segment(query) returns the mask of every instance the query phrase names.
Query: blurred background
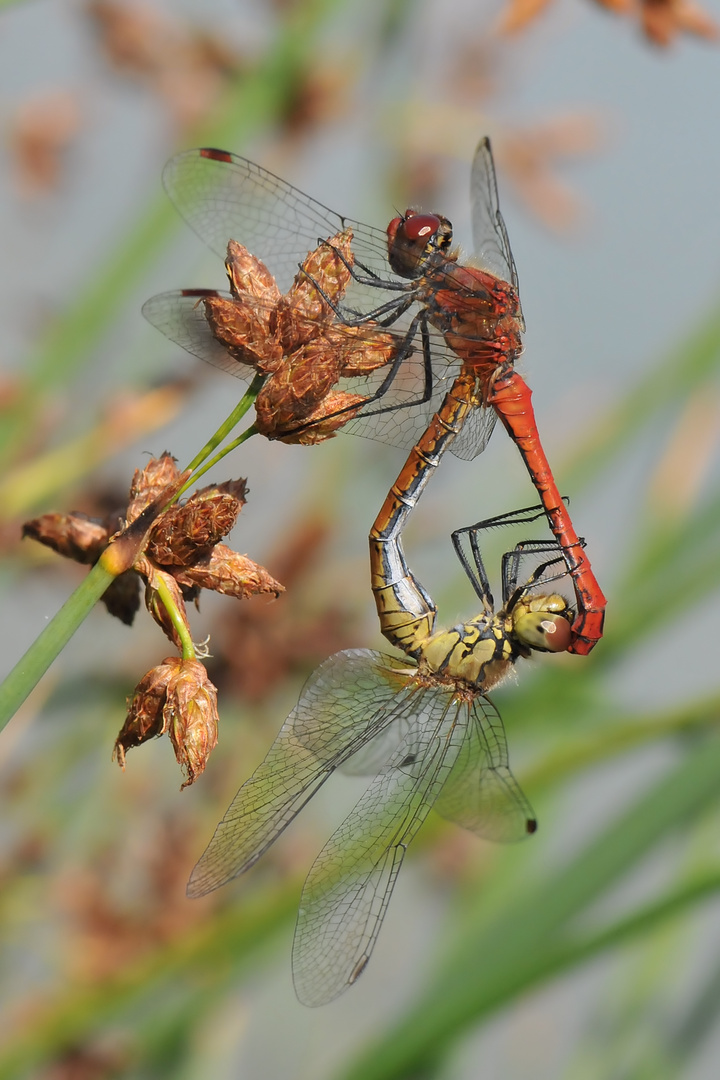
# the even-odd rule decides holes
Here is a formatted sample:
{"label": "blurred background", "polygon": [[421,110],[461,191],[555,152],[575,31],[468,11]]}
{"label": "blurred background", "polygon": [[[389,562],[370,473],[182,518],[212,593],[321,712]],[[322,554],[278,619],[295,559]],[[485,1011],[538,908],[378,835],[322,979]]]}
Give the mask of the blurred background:
{"label": "blurred background", "polygon": [[[249,875],[202,901],[185,900],[184,882],[236,790],[262,758],[313,668],[335,650],[383,646],[368,585],[367,532],[405,453],[346,434],[311,449],[253,440],[222,464],[212,478],[248,477],[249,497],[231,540],[287,586],[282,599],[237,601],[205,593],[192,622],[195,641],[211,635],[209,670],[220,691],[221,739],[202,778],[185,792],[166,738],[131,751],[124,774],[109,760],[128,696],[147,668],[171,650],[146,616],[129,629],[97,607],[0,738],[0,1077],[87,1080],[115,1077],[477,1078],[715,1078],[720,1047],[720,770],[716,609],[719,596],[720,273],[717,0],[607,0],[441,0],[74,2],[31,1],[0,4],[0,263],[2,654],[8,671],[81,579],[84,570],[19,537],[22,521],[50,510],[97,512],[125,497],[133,470],[164,450],[189,461],[239,398],[240,383],[195,361],[141,320],[142,301],[168,288],[225,286],[224,268],[173,211],[159,184],[164,160],[181,148],[215,144],[252,158],[339,211],[381,227],[408,204],[446,213],[469,250],[469,164],[480,136],[491,135],[528,329],[520,370],[532,385],[540,432],[608,600],[606,636],[591,657],[537,658],[497,693],[515,772],[540,817],[539,834],[514,849],[488,845],[431,816],[408,858],[370,967],[356,987],[330,1006],[310,1011],[296,1002],[289,973],[292,930],[304,874],[363,786],[338,776]],[[438,604],[443,623],[473,614],[476,602],[449,545],[450,529],[534,501],[518,452],[500,431],[475,463],[448,460],[415,514],[404,543],[409,562]],[[505,538],[497,537],[485,554],[496,569]]]}

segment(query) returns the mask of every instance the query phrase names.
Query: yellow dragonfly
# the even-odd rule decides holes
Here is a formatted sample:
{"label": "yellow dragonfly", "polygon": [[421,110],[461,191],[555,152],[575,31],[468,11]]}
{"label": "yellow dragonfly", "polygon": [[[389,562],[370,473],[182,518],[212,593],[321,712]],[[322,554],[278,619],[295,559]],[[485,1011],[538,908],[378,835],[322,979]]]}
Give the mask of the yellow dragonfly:
{"label": "yellow dragonfly", "polygon": [[330,657],[314,672],[262,763],[237,793],[190,878],[187,893],[194,898],[210,892],[252,867],[335,770],[374,777],[362,797],[326,844],[309,872],[300,903],[293,949],[293,980],[300,1001],[311,1006],[326,1004],[354,983],[368,964],[408,846],[430,809],[488,839],[515,842],[536,830],[535,815],[509,769],[506,739],[500,715],[485,693],[511,671],[517,659],[535,650],[561,652],[570,645],[572,612],[560,593],[536,593],[549,579],[549,569],[563,558],[556,543],[535,546],[553,557],[542,563],[522,586],[516,583],[525,544],[504,557],[503,607],[495,613],[476,538],[479,525],[469,530],[477,565],[476,587],[484,610],[467,623],[435,632],[436,607],[406,565],[399,535],[431,474],[458,431],[471,404],[462,373],[416,446],[386,500],[370,534],[372,584],[383,634],[406,655],[397,657],[366,649],[347,650]]}

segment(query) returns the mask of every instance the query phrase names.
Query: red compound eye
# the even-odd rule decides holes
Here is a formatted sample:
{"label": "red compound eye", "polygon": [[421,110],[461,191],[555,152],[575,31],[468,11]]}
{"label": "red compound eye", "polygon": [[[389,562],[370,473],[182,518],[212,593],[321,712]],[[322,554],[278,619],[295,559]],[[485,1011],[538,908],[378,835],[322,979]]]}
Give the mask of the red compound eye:
{"label": "red compound eye", "polygon": [[411,243],[416,243],[419,239],[425,242],[438,232],[440,225],[440,220],[436,215],[430,214],[417,214],[408,212],[402,227],[404,235],[407,241]]}

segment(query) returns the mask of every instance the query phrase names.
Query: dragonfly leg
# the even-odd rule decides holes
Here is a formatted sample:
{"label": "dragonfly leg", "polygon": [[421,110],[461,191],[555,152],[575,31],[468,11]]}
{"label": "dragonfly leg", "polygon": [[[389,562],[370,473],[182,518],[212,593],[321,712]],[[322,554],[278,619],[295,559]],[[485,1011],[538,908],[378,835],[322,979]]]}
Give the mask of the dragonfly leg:
{"label": "dragonfly leg", "polygon": [[[540,581],[545,585],[561,580],[567,576],[567,568],[557,542],[528,540],[520,542],[510,551],[502,556],[503,604],[508,611],[514,607],[520,597]],[[521,560],[531,554],[538,555],[551,554],[555,557],[546,560],[536,566],[523,585],[518,585]],[[545,576],[547,571],[558,564],[563,564],[563,570],[549,577]]]}
{"label": "dragonfly leg", "polygon": [[[403,297],[394,297],[383,304],[367,312],[359,312],[349,308],[345,308],[330,298],[314,277],[312,277],[300,264],[299,271],[314,287],[318,293],[342,322],[351,326],[359,326],[378,319],[389,314],[388,318],[380,322],[380,326],[391,326],[412,304],[416,298],[414,294],[416,290],[414,283],[398,283],[382,282],[382,288],[386,291],[413,293],[413,295]],[[352,268],[338,250],[332,247],[333,251],[348,269],[355,280],[362,284],[368,284],[380,287],[379,282],[370,282],[359,278],[353,273]]]}
{"label": "dragonfly leg", "polygon": [[[430,343],[425,312],[421,311],[416,314],[407,330],[397,353],[380,385],[362,403],[362,417],[376,416],[402,409],[409,409],[426,403],[431,399],[433,386],[432,358],[430,352]],[[368,408],[376,402],[380,402],[397,377],[402,365],[415,350],[414,342],[419,328],[421,333],[423,362],[423,390],[416,398],[373,408]],[[276,437],[284,437],[297,434],[312,427],[312,422],[301,422],[291,427],[278,432]],[[337,411],[333,416],[340,416],[344,413],[357,413],[358,404],[352,404]]]}

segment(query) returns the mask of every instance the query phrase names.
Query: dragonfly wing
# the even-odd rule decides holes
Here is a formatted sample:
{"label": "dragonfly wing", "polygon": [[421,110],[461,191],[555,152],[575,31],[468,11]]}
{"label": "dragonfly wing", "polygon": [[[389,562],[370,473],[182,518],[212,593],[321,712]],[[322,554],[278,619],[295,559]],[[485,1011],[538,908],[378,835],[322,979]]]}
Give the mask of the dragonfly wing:
{"label": "dragonfly wing", "polygon": [[187,351],[208,363],[246,381],[250,380],[255,372],[249,365],[243,364],[231,355],[212,333],[202,302],[204,296],[217,296],[229,301],[233,299],[230,294],[212,290],[197,289],[172,291],[154,296],[143,305],[142,314],[149,322],[166,336]]}
{"label": "dragonfly wing", "polygon": [[495,427],[497,415],[492,408],[474,408],[466,418],[460,433],[453,442],[450,447],[451,452],[461,460],[472,460],[480,454],[485,448]]}
{"label": "dragonfly wing", "polygon": [[[354,234],[353,252],[366,268],[388,280],[400,280],[390,272],[387,260],[387,238],[385,232],[340,215],[255,163],[225,151],[195,149],[178,154],[169,161],[163,172],[163,183],[169,196],[188,224],[209,247],[224,259],[229,238],[238,241],[267,265],[283,293],[288,289],[299,265],[320,240],[327,239],[350,226]],[[382,302],[377,293],[369,306]]]}
{"label": "dragonfly wing", "polygon": [[369,961],[408,846],[421,825],[447,779],[465,737],[468,707],[442,687],[425,691],[412,702],[413,714],[405,737],[400,740],[382,770],[319,855],[308,876],[301,899],[293,949],[293,978],[298,998],[307,1005],[321,1005],[333,999],[356,980]]}
{"label": "dragonfly wing", "polygon": [[214,890],[250,868],[277,838],[336,768],[349,756],[380,732],[393,717],[392,703],[403,684],[402,678],[395,674],[392,658],[367,650],[351,650],[331,656],[310,677],[295,708],[288,717],[264,760],[237,793],[204,853],[192,871],[187,890],[189,896],[197,897]]}
{"label": "dragonfly wing", "polygon": [[494,162],[489,138],[485,137],[479,143],[472,163],[470,189],[472,230],[474,249],[474,255],[482,267],[518,288],[518,276],[508,237],[506,226],[499,205],[499,200]]}
{"label": "dragonfly wing", "polygon": [[441,815],[484,838],[499,842],[510,842],[521,840],[536,830],[536,820],[532,808],[509,769],[507,745],[503,724],[496,707],[486,697],[479,695],[472,704],[467,734],[448,779],[434,807]]}
{"label": "dragonfly wing", "polygon": [[[408,450],[412,448],[424,432],[433,414],[438,411],[460,368],[459,359],[445,345],[437,330],[430,333],[432,352],[432,372],[429,398],[426,391],[425,365],[420,341],[416,339],[414,350],[403,361],[391,384],[378,400],[371,402],[361,410],[359,416],[343,427],[344,431]],[[386,368],[373,373],[373,383],[353,385],[350,380],[343,380],[342,387],[358,393],[375,393],[387,373]],[[399,322],[392,330],[402,336],[403,328]]]}

